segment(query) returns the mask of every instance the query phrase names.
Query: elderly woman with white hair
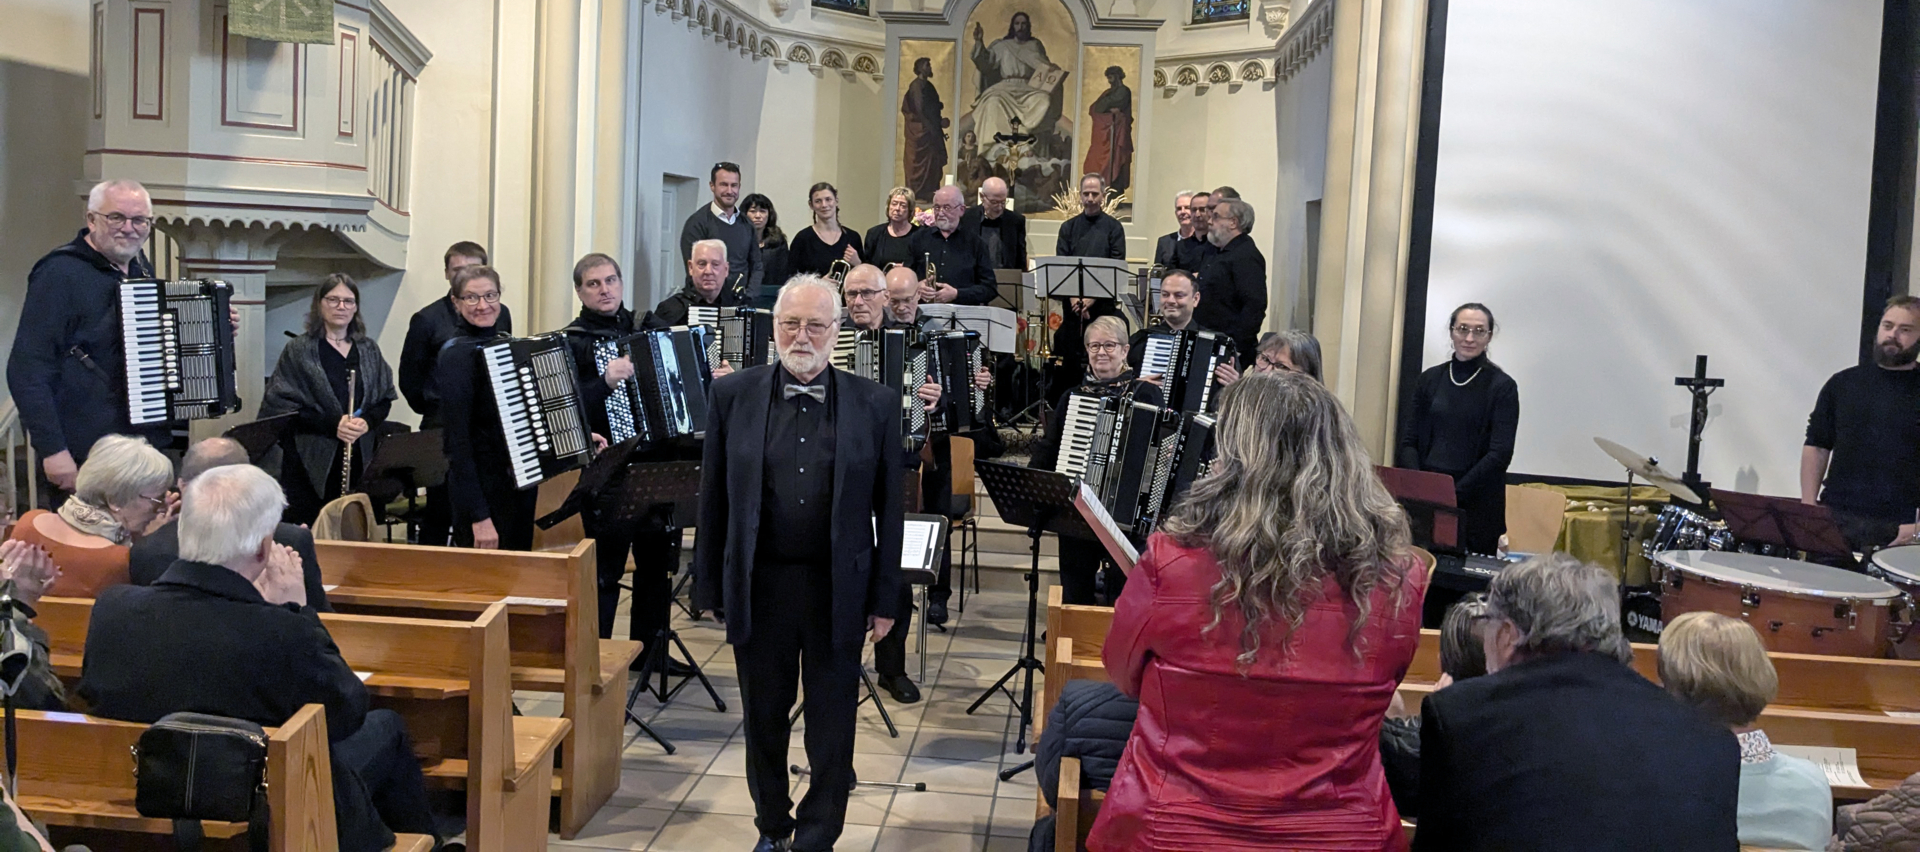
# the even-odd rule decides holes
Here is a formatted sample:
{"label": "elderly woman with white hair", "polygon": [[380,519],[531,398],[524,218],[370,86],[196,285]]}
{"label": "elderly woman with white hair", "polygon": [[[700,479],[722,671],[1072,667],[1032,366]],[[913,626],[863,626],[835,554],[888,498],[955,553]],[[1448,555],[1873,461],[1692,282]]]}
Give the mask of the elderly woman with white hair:
{"label": "elderly woman with white hair", "polygon": [[10,537],[46,550],[59,570],[46,595],[93,598],[104,588],[129,582],[129,548],[135,539],[171,520],[175,508],[167,493],[175,477],[171,460],[141,438],[109,434],[94,443],[76,476],[75,490],[54,513],[36,509],[21,516]]}
{"label": "elderly woman with white hair", "polygon": [[1507,567],[1491,580],[1481,633],[1489,675],[1454,684],[1427,697],[1422,705],[1419,823],[1413,850],[1568,848],[1571,837],[1581,850],[1737,850],[1736,816],[1740,779],[1739,746],[1731,732],[1670,696],[1630,667],[1631,651],[1621,632],[1619,586],[1612,572],[1563,554],[1552,554]]}

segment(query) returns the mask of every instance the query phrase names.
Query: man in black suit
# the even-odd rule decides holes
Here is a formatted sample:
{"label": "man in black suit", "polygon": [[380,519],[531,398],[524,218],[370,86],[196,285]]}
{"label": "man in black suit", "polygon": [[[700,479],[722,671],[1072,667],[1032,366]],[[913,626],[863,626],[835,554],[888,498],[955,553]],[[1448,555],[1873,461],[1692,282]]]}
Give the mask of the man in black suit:
{"label": "man in black suit", "polygon": [[1241,367],[1251,364],[1257,349],[1259,330],[1264,323],[1268,307],[1268,285],[1265,258],[1247,233],[1254,223],[1253,207],[1237,198],[1215,200],[1208,227],[1208,239],[1217,249],[1201,271],[1197,282],[1202,298],[1194,317],[1205,327],[1229,334],[1237,343]]}
{"label": "man in black suit", "polygon": [[[704,458],[695,575],[698,606],[723,609],[739,673],[747,746],[746,770],[761,839],[755,850],[830,850],[843,827],[850,785],[862,638],[876,642],[889,632],[898,613],[904,505],[899,431],[900,397],[884,385],[831,368],[840,311],[839,295],[825,279],[809,275],[790,279],[775,303],[775,340],[780,362],[749,369],[713,382]],[[788,789],[789,715],[802,679],[805,686],[805,743],[812,778],[795,820]]]}
{"label": "man in black suit", "polygon": [[193,711],[243,719],[265,726],[282,725],[307,703],[325,707],[334,767],[336,808],[342,849],[388,849],[394,832],[435,834],[423,777],[401,718],[391,710],[368,710],[368,691],[340,653],[307,600],[296,555],[271,538],[286,501],[277,482],[252,465],[228,465],[197,475],[184,490],[179,522],[180,557],[152,586],[116,586],[101,592],[91,613],[78,692],[97,716],[149,724],[172,712]]}
{"label": "man in black suit", "polygon": [[1416,852],[1431,850],[1736,850],[1741,757],[1737,739],[1630,668],[1631,650],[1620,632],[1618,586],[1611,572],[1559,553],[1508,567],[1492,580],[1482,636],[1490,675],[1456,683],[1428,697],[1422,707],[1419,825],[1413,845]]}
{"label": "man in black suit", "polygon": [[1027,226],[1023,215],[1008,208],[1009,190],[1004,180],[998,177],[989,177],[981,185],[979,192],[980,204],[969,208],[961,220],[960,229],[974,231],[981,239],[989,265],[995,269],[1012,269],[1024,271],[1027,265]]}
{"label": "man in black suit", "polygon": [[[179,522],[175,520],[152,533],[135,541],[130,550],[130,579],[134,585],[151,586],[179,557]],[[317,612],[333,612],[326,596],[311,532],[297,524],[279,523],[273,533],[274,542],[294,550],[300,561],[307,603]],[[188,483],[206,471],[219,467],[249,463],[249,455],[240,442],[227,438],[216,437],[203,440],[190,447],[180,465],[178,488],[183,494]]]}

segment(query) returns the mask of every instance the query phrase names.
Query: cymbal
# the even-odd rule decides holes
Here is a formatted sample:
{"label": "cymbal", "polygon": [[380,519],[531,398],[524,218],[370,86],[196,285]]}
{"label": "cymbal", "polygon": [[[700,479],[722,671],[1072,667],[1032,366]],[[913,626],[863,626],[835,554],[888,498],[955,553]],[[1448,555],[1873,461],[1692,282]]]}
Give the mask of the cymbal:
{"label": "cymbal", "polygon": [[1651,457],[1635,452],[1616,442],[1596,436],[1593,440],[1601,449],[1633,475],[1682,500],[1693,503],[1701,502],[1700,497],[1678,478],[1661,468],[1656,460]]}

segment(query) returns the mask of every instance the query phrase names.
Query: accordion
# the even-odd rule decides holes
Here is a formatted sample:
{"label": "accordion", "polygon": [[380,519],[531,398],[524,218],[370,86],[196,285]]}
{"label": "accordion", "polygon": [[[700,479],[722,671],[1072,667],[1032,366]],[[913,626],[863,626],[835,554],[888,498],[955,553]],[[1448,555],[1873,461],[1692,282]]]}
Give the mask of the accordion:
{"label": "accordion", "polygon": [[770,310],[748,307],[710,307],[694,306],[689,309],[688,324],[706,326],[714,331],[707,343],[707,359],[709,364],[725,360],[743,370],[775,361],[773,341],[773,316]]}
{"label": "accordion", "polygon": [[1227,336],[1216,332],[1188,330],[1181,331],[1152,331],[1146,336],[1139,375],[1161,375],[1168,407],[1185,412],[1208,412],[1213,410],[1217,381],[1213,371],[1219,364],[1232,362],[1236,354],[1234,342]]}
{"label": "accordion", "polygon": [[241,403],[235,388],[235,347],[229,313],[232,287],[223,281],[134,279],[119,284],[118,303],[124,344],[126,391],[130,424],[137,425],[187,419],[214,418],[240,409]]}
{"label": "accordion", "polygon": [[1208,414],[1167,412],[1167,418],[1148,456],[1149,463],[1136,514],[1135,530],[1142,534],[1151,531],[1179,497],[1197,480],[1206,475],[1214,452],[1213,442],[1215,418]]}
{"label": "accordion", "polygon": [[708,345],[713,331],[703,326],[680,326],[644,331],[616,340],[597,341],[594,347],[595,366],[603,375],[609,363],[624,355],[634,364],[634,375],[612,390],[606,402],[611,444],[637,437],[649,444],[681,436],[703,437],[707,416],[707,389],[711,381]]}
{"label": "accordion", "polygon": [[506,339],[482,345],[479,349],[490,382],[516,486],[524,489],[564,472],[584,466],[589,459],[591,448],[588,425],[576,381],[573,360],[563,336],[557,333],[526,338]]}
{"label": "accordion", "polygon": [[1194,480],[1204,475],[1212,454],[1212,416],[1187,414],[1135,401],[1131,396],[1082,388],[1068,395],[1060,455],[1054,470],[1080,479],[1091,487],[1116,523],[1130,528],[1141,538]]}
{"label": "accordion", "polygon": [[965,433],[991,427],[991,420],[987,390],[975,386],[974,374],[984,366],[984,352],[981,337],[977,331],[950,330],[923,335],[920,340],[927,352],[929,372],[942,387],[942,400],[938,409],[940,416],[934,425],[953,433]]}
{"label": "accordion", "polygon": [[924,438],[930,424],[930,414],[915,393],[928,372],[928,350],[910,342],[910,330],[903,329],[860,330],[842,329],[835,343],[832,361],[834,366],[852,374],[884,384],[901,395],[903,439],[911,442]]}

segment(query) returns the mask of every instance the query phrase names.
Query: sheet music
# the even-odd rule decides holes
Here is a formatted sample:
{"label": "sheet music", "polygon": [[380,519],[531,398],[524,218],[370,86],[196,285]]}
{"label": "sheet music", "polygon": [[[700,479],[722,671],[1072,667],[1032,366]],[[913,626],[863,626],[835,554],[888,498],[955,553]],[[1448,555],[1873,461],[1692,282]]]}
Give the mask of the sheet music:
{"label": "sheet music", "polygon": [[938,523],[929,521],[916,521],[910,520],[905,522],[902,548],[902,569],[931,569],[938,532]]}
{"label": "sheet music", "polygon": [[502,597],[500,602],[510,605],[541,606],[546,607],[564,607],[567,603],[567,599],[551,598],[544,598],[517,596]]}
{"label": "sheet music", "polygon": [[956,329],[980,332],[983,345],[990,351],[1011,354],[1016,352],[1018,337],[1018,318],[1013,311],[1001,307],[945,304],[924,304],[919,307],[924,316],[939,319],[942,325],[948,325]]}
{"label": "sheet music", "polygon": [[1138,560],[1138,551],[1119,528],[1091,485],[1084,481],[1080,483],[1075,505],[1112,555],[1125,557],[1121,567],[1128,571]]}
{"label": "sheet music", "polygon": [[1773,748],[1777,752],[1808,760],[1816,764],[1826,773],[1829,783],[1834,786],[1867,787],[1867,783],[1859,772],[1856,749],[1850,748],[1799,746],[1774,744]]}

